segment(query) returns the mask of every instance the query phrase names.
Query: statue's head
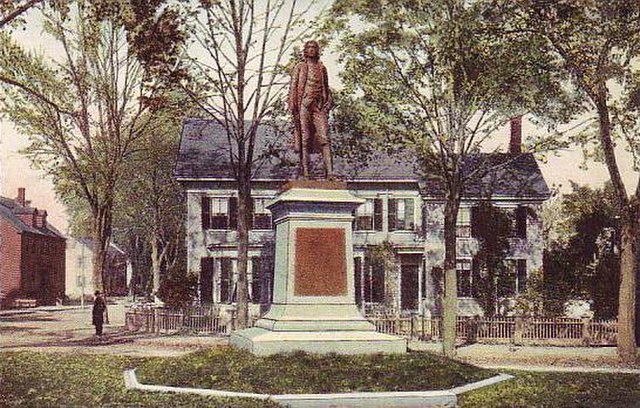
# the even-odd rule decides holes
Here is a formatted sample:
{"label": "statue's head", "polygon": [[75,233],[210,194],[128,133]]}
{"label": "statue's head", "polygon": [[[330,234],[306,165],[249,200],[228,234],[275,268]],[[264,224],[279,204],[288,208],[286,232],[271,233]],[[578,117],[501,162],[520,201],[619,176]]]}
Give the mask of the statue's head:
{"label": "statue's head", "polygon": [[310,41],[305,42],[303,52],[304,57],[307,58],[318,58],[320,54],[320,48],[318,42],[314,40],[310,40]]}

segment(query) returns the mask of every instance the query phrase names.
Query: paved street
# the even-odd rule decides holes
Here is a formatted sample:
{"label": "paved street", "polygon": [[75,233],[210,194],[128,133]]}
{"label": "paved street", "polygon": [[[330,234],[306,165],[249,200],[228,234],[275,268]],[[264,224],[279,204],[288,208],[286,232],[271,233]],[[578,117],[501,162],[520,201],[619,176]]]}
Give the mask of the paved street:
{"label": "paved street", "polygon": [[[0,312],[0,350],[5,351],[25,350],[121,354],[135,356],[176,356],[188,353],[199,349],[227,344],[227,338],[208,336],[163,335],[127,333],[124,329],[125,300],[108,305],[110,323],[105,326],[105,337],[100,340],[93,335],[94,329],[91,323],[91,305],[68,307],[54,307]],[[458,348],[458,359],[477,365],[494,368],[550,370],[594,371],[611,370],[622,372],[640,372],[640,366],[625,366],[619,362],[614,347],[515,347],[508,345],[495,345],[474,344]],[[434,343],[410,342],[410,349],[438,352],[441,345]]]}

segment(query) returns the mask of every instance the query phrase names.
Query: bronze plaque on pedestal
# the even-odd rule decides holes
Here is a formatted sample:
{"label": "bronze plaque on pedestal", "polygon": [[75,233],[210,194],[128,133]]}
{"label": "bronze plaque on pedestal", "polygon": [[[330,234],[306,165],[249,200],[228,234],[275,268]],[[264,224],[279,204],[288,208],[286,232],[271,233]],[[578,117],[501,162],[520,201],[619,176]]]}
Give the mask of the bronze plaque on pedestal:
{"label": "bronze plaque on pedestal", "polygon": [[341,228],[297,228],[296,233],[295,275],[294,294],[298,296],[347,296],[346,256],[345,249],[345,231]]}

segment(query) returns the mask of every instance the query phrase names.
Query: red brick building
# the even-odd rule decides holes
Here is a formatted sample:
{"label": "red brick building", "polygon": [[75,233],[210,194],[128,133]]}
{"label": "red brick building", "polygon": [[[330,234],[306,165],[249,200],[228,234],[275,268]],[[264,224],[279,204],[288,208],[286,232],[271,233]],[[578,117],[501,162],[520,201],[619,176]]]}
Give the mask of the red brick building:
{"label": "red brick building", "polygon": [[12,199],[0,196],[0,306],[3,308],[12,307],[17,299],[22,299],[34,301],[39,305],[48,305],[55,304],[57,299],[63,299],[65,291],[65,263],[66,241],[63,235],[47,222],[47,214],[46,210],[31,207],[30,202],[25,200],[25,188],[18,188],[18,198]]}

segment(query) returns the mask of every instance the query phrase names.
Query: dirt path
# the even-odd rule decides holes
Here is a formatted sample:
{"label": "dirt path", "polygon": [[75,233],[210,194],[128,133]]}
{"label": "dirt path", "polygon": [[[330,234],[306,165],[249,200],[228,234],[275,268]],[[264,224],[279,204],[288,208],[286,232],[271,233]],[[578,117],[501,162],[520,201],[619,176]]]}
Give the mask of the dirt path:
{"label": "dirt path", "polygon": [[0,314],[0,350],[7,351],[29,350],[51,352],[76,352],[144,356],[179,356],[199,349],[226,344],[227,338],[205,336],[158,336],[151,334],[128,333],[124,329],[125,302],[109,305],[109,323],[104,326],[104,335],[101,339],[94,336],[94,328],[91,324],[91,306],[79,307],[43,308],[19,311],[5,311]]}

